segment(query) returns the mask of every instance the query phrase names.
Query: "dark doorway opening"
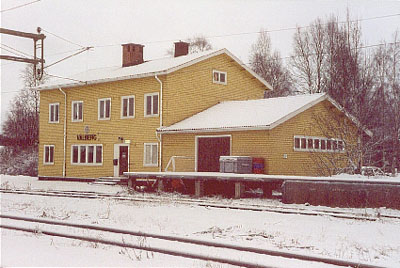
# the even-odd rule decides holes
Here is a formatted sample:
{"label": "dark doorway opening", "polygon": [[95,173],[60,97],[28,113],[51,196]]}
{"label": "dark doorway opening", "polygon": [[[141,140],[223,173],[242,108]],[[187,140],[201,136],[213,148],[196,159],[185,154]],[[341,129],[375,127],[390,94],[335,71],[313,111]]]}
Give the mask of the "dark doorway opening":
{"label": "dark doorway opening", "polygon": [[219,156],[230,156],[230,137],[228,136],[226,137],[199,137],[197,140],[197,147],[198,151],[197,160],[197,172],[219,172]]}
{"label": "dark doorway opening", "polygon": [[128,170],[128,146],[119,146],[119,175],[123,175],[123,172],[127,172]]}

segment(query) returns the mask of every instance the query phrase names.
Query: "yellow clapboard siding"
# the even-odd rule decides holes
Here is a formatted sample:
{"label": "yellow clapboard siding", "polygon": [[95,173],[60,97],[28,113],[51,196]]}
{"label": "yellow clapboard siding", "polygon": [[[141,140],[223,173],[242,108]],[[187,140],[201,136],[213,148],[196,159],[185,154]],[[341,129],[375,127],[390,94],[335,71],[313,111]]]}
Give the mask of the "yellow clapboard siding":
{"label": "yellow clapboard siding", "polygon": [[[163,134],[163,157],[164,169],[171,156],[190,156],[193,160],[177,160],[176,171],[195,171],[195,150],[196,136],[210,136],[231,135],[231,151],[232,155],[243,156],[260,157],[264,159],[265,171],[266,174],[282,175],[298,175],[317,176],[319,174],[311,154],[328,154],[321,152],[302,152],[294,150],[294,135],[315,136],[319,137],[323,135],[320,129],[313,126],[313,118],[314,114],[324,114],[329,116],[332,111],[329,109],[336,109],[326,101],[324,101],[312,107],[274,128],[270,130],[237,131],[223,132],[201,133],[185,133]],[[288,158],[283,158],[285,153]]]}
{"label": "yellow clapboard siding", "polygon": [[[153,77],[147,77],[63,89],[67,95],[67,108],[66,177],[90,177],[113,176],[114,172],[113,160],[114,156],[114,144],[121,144],[120,137],[131,141],[129,152],[129,171],[158,171],[159,167],[143,167],[144,143],[157,143],[156,130],[160,125],[160,117],[144,117],[144,94],[160,92],[160,83]],[[166,75],[159,76],[163,84],[163,125],[167,126],[193,115],[223,100],[240,100],[261,98],[266,87],[236,63],[228,56],[223,54],[208,59]],[[63,166],[63,143],[64,95],[58,89],[41,91],[39,145],[39,176],[62,176]],[[71,146],[75,144],[103,144],[103,162],[101,166],[71,165]],[[121,119],[121,97],[135,95],[135,118]],[[102,98],[111,98],[111,120],[98,120],[98,100]],[[83,101],[83,122],[71,122],[72,101]],[[43,146],[48,144],[55,145],[55,158],[54,165],[43,165]],[[59,124],[48,124],[49,103],[60,102]],[[213,69],[227,72],[227,85],[220,85],[212,83],[212,73]],[[85,127],[89,128],[89,134],[97,134],[97,140],[83,141],[77,140],[77,135],[85,134]],[[166,163],[162,162],[165,168]]]}

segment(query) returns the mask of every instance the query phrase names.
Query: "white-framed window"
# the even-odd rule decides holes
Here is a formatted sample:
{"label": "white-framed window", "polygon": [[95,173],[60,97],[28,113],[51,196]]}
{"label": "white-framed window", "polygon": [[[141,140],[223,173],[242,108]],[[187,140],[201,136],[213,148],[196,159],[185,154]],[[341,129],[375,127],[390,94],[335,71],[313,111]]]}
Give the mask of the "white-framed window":
{"label": "white-framed window", "polygon": [[121,118],[134,118],[135,114],[135,96],[125,96],[121,97]]}
{"label": "white-framed window", "polygon": [[77,144],[71,146],[71,164],[76,165],[102,165],[103,161],[103,146],[100,144]]}
{"label": "white-framed window", "polygon": [[101,120],[110,120],[111,114],[111,98],[104,98],[98,100],[98,119]]}
{"label": "white-framed window", "polygon": [[53,145],[44,145],[44,158],[43,163],[46,165],[53,165],[54,163],[54,152],[55,146]]}
{"label": "white-framed window", "polygon": [[158,166],[158,143],[144,143],[144,156],[143,165],[146,166]]}
{"label": "white-framed window", "polygon": [[345,144],[343,140],[339,139],[327,138],[321,137],[305,136],[301,136],[298,135],[294,136],[294,151],[298,151],[319,152],[344,152],[345,150]]}
{"label": "white-framed window", "polygon": [[59,123],[59,103],[50,103],[49,106],[49,123]]}
{"label": "white-framed window", "polygon": [[144,97],[144,113],[145,117],[158,116],[159,114],[159,93],[152,93],[148,94],[145,94]]}
{"label": "white-framed window", "polygon": [[72,122],[82,122],[83,120],[83,101],[72,101]]}
{"label": "white-framed window", "polygon": [[221,84],[226,85],[227,83],[227,72],[217,71],[218,70],[213,70],[213,83]]}

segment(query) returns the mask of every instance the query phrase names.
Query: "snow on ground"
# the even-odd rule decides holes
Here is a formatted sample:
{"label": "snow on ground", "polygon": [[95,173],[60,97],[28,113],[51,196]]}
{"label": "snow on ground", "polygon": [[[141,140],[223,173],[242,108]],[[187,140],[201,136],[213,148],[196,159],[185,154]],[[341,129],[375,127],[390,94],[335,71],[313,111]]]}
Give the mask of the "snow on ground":
{"label": "snow on ground", "polygon": [[[327,257],[345,259],[389,267],[400,267],[400,220],[383,218],[375,222],[334,218],[327,216],[310,216],[199,207],[174,203],[175,194],[163,194],[165,201],[154,203],[100,199],[82,199],[60,198],[7,194],[1,194],[1,213],[33,217],[44,217],[52,219],[114,227],[128,230],[174,235],[261,248],[316,255]],[[226,265],[217,264],[131,249],[124,249],[103,245],[6,230],[1,229],[1,266],[142,266],[226,267]],[[16,189],[72,190],[127,194],[125,187],[72,182],[39,181],[31,177],[1,175],[1,188]],[[223,202],[274,205],[285,206],[276,200],[247,199],[239,201],[223,200]],[[276,258],[266,264],[280,267],[309,267],[308,265],[290,264]],[[380,208],[379,213],[400,216],[400,211]],[[347,211],[372,213],[376,209],[345,209]],[[155,240],[140,241],[151,246],[156,245]],[[132,196],[151,196],[151,194],[136,193]],[[289,205],[292,207],[313,208],[305,205]]]}

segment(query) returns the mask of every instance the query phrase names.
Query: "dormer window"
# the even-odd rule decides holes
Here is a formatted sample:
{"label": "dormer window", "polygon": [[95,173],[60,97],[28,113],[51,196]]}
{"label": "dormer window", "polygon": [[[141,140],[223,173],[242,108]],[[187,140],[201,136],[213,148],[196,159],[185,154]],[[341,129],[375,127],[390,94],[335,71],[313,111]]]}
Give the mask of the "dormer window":
{"label": "dormer window", "polygon": [[214,70],[213,71],[213,83],[226,85],[227,83],[227,73],[225,72]]}

